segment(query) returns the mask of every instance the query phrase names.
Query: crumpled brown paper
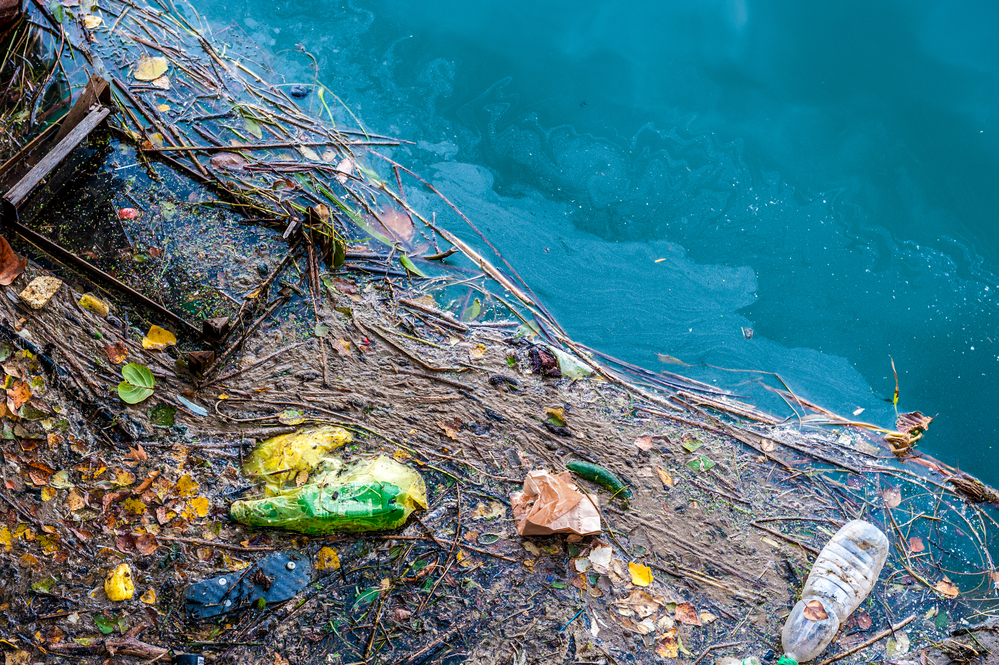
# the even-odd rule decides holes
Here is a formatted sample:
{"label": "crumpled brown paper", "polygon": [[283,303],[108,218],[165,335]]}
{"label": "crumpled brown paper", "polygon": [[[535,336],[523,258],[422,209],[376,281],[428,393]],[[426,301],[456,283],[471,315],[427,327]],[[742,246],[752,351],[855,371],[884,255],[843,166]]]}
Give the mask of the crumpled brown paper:
{"label": "crumpled brown paper", "polygon": [[545,470],[532,470],[525,479],[523,490],[511,494],[511,505],[518,532],[521,536],[546,535],[558,533],[573,533],[583,536],[601,533],[600,516],[596,506],[597,497],[591,495],[592,502],[573,484],[569,472],[564,472],[556,476]]}

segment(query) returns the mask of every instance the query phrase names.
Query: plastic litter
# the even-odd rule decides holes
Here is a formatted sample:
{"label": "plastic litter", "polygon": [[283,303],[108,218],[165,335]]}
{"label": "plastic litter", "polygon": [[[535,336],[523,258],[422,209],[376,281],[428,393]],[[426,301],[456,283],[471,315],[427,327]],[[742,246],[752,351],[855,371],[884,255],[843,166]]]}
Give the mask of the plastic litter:
{"label": "plastic litter", "polygon": [[249,568],[199,582],[190,586],[185,595],[185,608],[190,617],[197,619],[208,619],[243,610],[263,602],[264,606],[288,600],[292,598],[309,583],[312,573],[312,567],[307,556],[296,552],[279,552],[265,557]]}
{"label": "plastic litter", "polygon": [[414,470],[382,454],[375,459],[358,461],[343,470],[341,460],[329,458],[320,461],[326,467],[301,487],[280,491],[272,497],[234,502],[229,514],[235,521],[248,526],[281,528],[311,534],[389,530],[401,526],[415,509],[428,507],[424,479]]}
{"label": "plastic litter", "polygon": [[339,448],[352,441],[352,436],[346,429],[334,426],[323,426],[318,428],[304,429],[292,433],[276,436],[262,442],[244,463],[243,472],[249,478],[263,481],[265,486],[265,496],[271,496],[280,492],[286,483],[293,483],[301,472],[311,472],[325,462],[327,470],[338,471],[343,466],[339,459],[326,457],[330,452]]}
{"label": "plastic litter", "polygon": [[123,563],[116,567],[107,577],[104,586],[105,592],[109,600],[116,602],[130,600],[134,594],[134,586],[129,565]]}
{"label": "plastic litter", "polygon": [[885,535],[875,526],[865,521],[857,520],[848,523],[839,530],[820,552],[807,579],[800,599],[791,612],[782,630],[782,643],[785,653],[778,665],[791,665],[812,660],[824,650],[839,630],[841,625],[868,595],[877,580],[888,553],[889,543]]}
{"label": "plastic litter", "polygon": [[715,665],[761,665],[760,659],[754,656],[753,656],[742,659],[731,657],[724,657],[715,661]]}
{"label": "plastic litter", "polygon": [[559,533],[572,533],[583,536],[601,533],[600,516],[596,505],[597,497],[591,496],[593,502],[579,491],[568,472],[555,475],[545,470],[531,470],[525,479],[522,491],[515,492],[510,495],[513,514],[518,532],[521,536],[544,535]]}

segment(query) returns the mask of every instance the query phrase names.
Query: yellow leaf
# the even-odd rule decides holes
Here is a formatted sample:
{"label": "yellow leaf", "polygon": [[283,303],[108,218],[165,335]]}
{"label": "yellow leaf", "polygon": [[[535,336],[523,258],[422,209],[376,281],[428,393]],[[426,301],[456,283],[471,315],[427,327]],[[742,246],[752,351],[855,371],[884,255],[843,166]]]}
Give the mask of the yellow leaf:
{"label": "yellow leaf", "polygon": [[12,536],[10,531],[7,526],[0,526],[0,545],[3,549],[3,551],[8,552],[12,550]]}
{"label": "yellow leaf", "polygon": [[163,103],[165,104],[160,104],[157,108],[158,111],[163,112],[167,112],[171,109],[170,105]]}
{"label": "yellow leaf", "polygon": [[134,585],[132,581],[131,571],[128,564],[121,564],[110,573],[105,582],[104,588],[109,600],[117,602],[132,599],[134,592]]}
{"label": "yellow leaf", "polygon": [[57,495],[57,490],[51,487],[44,487],[41,491],[41,501],[46,502],[51,500]]}
{"label": "yellow leaf", "polygon": [[657,655],[663,658],[677,659],[679,653],[679,646],[674,636],[668,636],[659,642],[656,649]]}
{"label": "yellow leaf", "polygon": [[651,569],[646,565],[629,562],[628,566],[632,581],[633,584],[637,586],[646,587],[653,581],[653,575]]}
{"label": "yellow leaf", "polygon": [[87,29],[93,29],[99,26],[102,22],[102,18],[94,15],[87,15],[83,17],[84,24]]}
{"label": "yellow leaf", "polygon": [[318,162],[322,161],[321,157],[312,149],[306,146],[298,146],[298,150],[300,151],[303,156],[312,161]]}
{"label": "yellow leaf", "polygon": [[114,477],[113,482],[116,486],[125,487],[132,485],[135,481],[135,475],[126,469],[116,469],[113,471]]}
{"label": "yellow leaf", "polygon": [[140,597],[140,601],[147,604],[154,605],[156,602],[156,594],[154,589],[150,588]]}
{"label": "yellow leaf", "polygon": [[80,297],[79,304],[81,307],[90,311],[101,318],[105,318],[110,314],[110,309],[108,304],[91,294],[87,293]]}
{"label": "yellow leaf", "polygon": [[210,508],[210,501],[205,497],[201,496],[190,500],[190,506],[199,517],[206,517]]}
{"label": "yellow leaf", "polygon": [[478,359],[483,358],[485,354],[487,349],[485,345],[480,343],[473,347],[469,354],[472,359]]}
{"label": "yellow leaf", "polygon": [[171,332],[159,326],[152,325],[149,331],[142,341],[143,348],[150,350],[163,350],[172,345],[176,344],[177,340],[176,336]]}
{"label": "yellow leaf", "polygon": [[127,511],[139,515],[145,512],[146,508],[146,504],[137,498],[131,497],[122,502],[122,506]]}
{"label": "yellow leaf", "polygon": [[323,547],[318,553],[316,559],[315,568],[318,570],[324,570],[329,569],[336,570],[340,569],[340,562],[336,550],[330,547]]}
{"label": "yellow leaf", "polygon": [[673,488],[673,480],[666,470],[656,466],[656,470],[662,482],[666,488]]}
{"label": "yellow leaf", "polygon": [[168,60],[164,57],[153,57],[143,56],[136,64],[133,76],[136,80],[143,81],[152,81],[163,75],[168,70]]}
{"label": "yellow leaf", "polygon": [[177,482],[175,488],[178,497],[183,498],[190,497],[196,495],[200,488],[199,484],[192,479],[189,475],[183,475]]}

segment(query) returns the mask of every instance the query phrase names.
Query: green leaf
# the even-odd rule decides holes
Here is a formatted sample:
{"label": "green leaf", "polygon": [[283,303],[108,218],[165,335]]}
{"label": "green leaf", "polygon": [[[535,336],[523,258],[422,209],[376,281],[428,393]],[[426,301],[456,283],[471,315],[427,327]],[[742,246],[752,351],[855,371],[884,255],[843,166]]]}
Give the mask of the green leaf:
{"label": "green leaf", "polygon": [[48,593],[56,583],[56,579],[52,576],[48,576],[33,583],[31,586],[32,590]]}
{"label": "green leaf", "polygon": [[692,453],[704,445],[702,441],[696,440],[688,441],[683,443],[683,447],[688,453]]}
{"label": "green leaf", "polygon": [[303,423],[305,419],[302,412],[294,409],[287,409],[279,414],[278,417],[279,422],[286,425],[297,425]]}
{"label": "green leaf", "polygon": [[356,598],[353,606],[355,610],[371,603],[377,598],[380,592],[380,587],[371,587],[360,593]]}
{"label": "green leaf", "polygon": [[161,427],[172,427],[175,423],[175,415],[177,411],[177,407],[169,404],[160,404],[149,410],[149,418],[153,425]]}
{"label": "green leaf", "polygon": [[478,543],[486,545],[496,543],[500,538],[499,534],[491,533],[481,534],[478,539]]}
{"label": "green leaf", "polygon": [[151,372],[146,366],[135,363],[129,363],[122,367],[121,373],[125,380],[119,384],[118,389],[119,397],[128,404],[135,404],[143,401],[153,394],[155,380]]}
{"label": "green leaf", "polygon": [[942,631],[948,627],[950,623],[950,619],[946,611],[940,611],[937,615],[934,622],[935,626],[938,631]]}
{"label": "green leaf", "polygon": [[481,302],[478,298],[474,298],[472,302],[465,308],[461,315],[461,320],[467,322],[477,319],[481,312]]}
{"label": "green leaf", "polygon": [[259,140],[262,139],[262,130],[258,123],[249,117],[243,117],[244,125],[249,133]]}
{"label": "green leaf", "polygon": [[692,471],[699,472],[707,471],[717,464],[715,462],[702,455],[688,462],[687,465]]}
{"label": "green leaf", "polygon": [[327,325],[321,322],[317,322],[314,329],[314,333],[316,337],[322,338],[326,337],[329,333],[329,329]]}
{"label": "green leaf", "polygon": [[62,23],[65,17],[65,13],[63,7],[60,2],[56,1],[49,4],[49,10],[57,22]]}
{"label": "green leaf", "polygon": [[118,624],[118,617],[114,615],[108,617],[102,616],[94,616],[93,620],[100,632],[106,635],[112,633]]}
{"label": "green leaf", "polygon": [[427,277],[411,260],[405,253],[400,256],[400,262],[405,269],[409,272],[417,276],[422,277]]}

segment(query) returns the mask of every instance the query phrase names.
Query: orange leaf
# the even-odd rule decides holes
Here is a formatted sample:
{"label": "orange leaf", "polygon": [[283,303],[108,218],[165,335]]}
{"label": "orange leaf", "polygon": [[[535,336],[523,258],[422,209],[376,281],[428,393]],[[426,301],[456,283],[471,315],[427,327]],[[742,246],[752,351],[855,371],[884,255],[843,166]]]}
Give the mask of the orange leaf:
{"label": "orange leaf", "polygon": [[959,589],[954,583],[950,581],[948,577],[944,576],[942,580],[937,583],[934,588],[943,596],[951,599],[956,598],[959,594]]}
{"label": "orange leaf", "polygon": [[656,470],[661,480],[665,487],[669,488],[673,487],[673,480],[669,474],[663,469],[657,466],[656,465]]}
{"label": "orange leaf", "polygon": [[911,553],[918,553],[924,551],[925,547],[923,541],[918,537],[910,537],[908,540],[909,549]]}
{"label": "orange leaf", "polygon": [[0,235],[0,285],[8,286],[23,272],[27,265],[27,258],[21,256],[14,252],[14,251],[4,237]]}
{"label": "orange leaf", "polygon": [[824,608],[823,604],[817,598],[808,602],[806,605],[803,613],[805,617],[811,621],[820,621],[828,619],[828,615]]}
{"label": "orange leaf", "polygon": [[104,348],[110,360],[113,364],[121,364],[127,359],[128,355],[127,349],[123,342],[118,342],[114,344],[105,346]]}
{"label": "orange leaf", "polygon": [[653,439],[649,436],[644,436],[636,439],[634,443],[635,443],[636,447],[643,451],[648,451],[652,449],[653,445]]}
{"label": "orange leaf", "polygon": [[152,534],[144,534],[136,539],[136,549],[143,555],[147,556],[153,553],[159,546],[155,536]]}
{"label": "orange leaf", "polygon": [[15,381],[11,388],[7,389],[7,396],[13,403],[14,409],[18,409],[33,396],[27,383],[23,381]]}
{"label": "orange leaf", "polygon": [[689,602],[678,603],[676,607],[674,615],[675,619],[681,623],[697,626],[700,626],[701,624],[697,611],[693,604]]}

